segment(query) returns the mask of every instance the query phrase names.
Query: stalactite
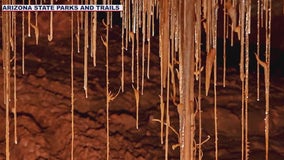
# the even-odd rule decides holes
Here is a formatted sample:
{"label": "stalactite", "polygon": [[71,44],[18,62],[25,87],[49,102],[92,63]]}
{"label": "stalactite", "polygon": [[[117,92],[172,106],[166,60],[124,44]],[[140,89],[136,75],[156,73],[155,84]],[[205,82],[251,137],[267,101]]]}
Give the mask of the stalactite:
{"label": "stalactite", "polygon": [[[139,96],[140,92],[139,81],[139,31],[137,17],[136,20],[136,90],[137,92],[135,93],[136,101],[136,129],[138,129],[139,119],[138,120],[139,116]],[[136,0],[136,18],[138,15],[138,3]]]}
{"label": "stalactite", "polygon": [[197,1],[195,8],[196,10],[196,27],[195,32],[197,33],[196,36],[196,48],[197,56],[199,56],[195,58],[199,59],[196,61],[198,70],[200,72],[195,76],[197,76],[198,84],[198,101],[197,105],[198,117],[198,144],[199,142],[198,149],[198,160],[201,160],[202,158],[202,120],[201,97],[201,88],[202,80],[201,82],[202,75],[201,73],[203,69],[202,65],[201,48],[201,34],[202,22],[201,20],[202,16],[201,11],[202,7],[202,3],[201,1]]}
{"label": "stalactite", "polygon": [[[199,55],[198,44],[199,46],[197,38],[199,33],[198,32],[197,30],[198,26],[198,22],[199,24],[198,19],[197,21],[194,27],[195,27],[194,32],[194,44],[195,52],[194,50],[195,64],[195,69],[194,74],[195,72],[194,76],[195,74],[195,80],[198,81],[199,75],[198,77],[198,73],[197,75],[199,69],[198,65],[199,61],[199,57],[198,53]],[[195,10],[196,17],[198,16]],[[196,6],[195,7],[196,9]]]}
{"label": "stalactite", "polygon": [[[80,13],[80,29],[83,30],[84,28],[84,13],[82,10]],[[79,0],[81,1],[81,5],[84,5],[84,0]],[[105,4],[105,3],[104,2],[104,4]]]}
{"label": "stalactite", "polygon": [[[10,41],[9,24],[11,24],[11,19],[9,19],[9,13],[7,12],[2,12],[2,45],[3,49],[2,53],[3,55],[3,59],[4,77],[5,77],[4,82],[4,93],[5,97],[4,101],[5,107],[5,132],[5,145],[6,160],[9,160],[10,158],[10,148],[9,141],[10,143],[9,132],[9,118],[10,98],[10,45],[9,43]],[[2,3],[3,4],[8,4],[8,0],[3,0]]]}
{"label": "stalactite", "polygon": [[35,33],[36,45],[38,45],[39,41],[39,30],[38,26],[36,26],[31,23],[32,24],[30,24],[32,28],[33,28]]}
{"label": "stalactite", "polygon": [[[125,23],[124,15],[125,9],[125,5],[122,6],[124,6],[124,10],[122,14],[122,15],[121,19],[122,17],[121,33],[121,40],[122,38],[121,43],[121,71],[122,69],[121,78],[121,84],[122,92],[124,92],[124,50],[125,48],[124,43],[125,39],[124,41]],[[123,0],[122,2],[121,0],[121,4],[124,4]]]}
{"label": "stalactite", "polygon": [[268,160],[269,158],[269,132],[270,124],[269,126],[270,117],[269,113],[270,109],[270,104],[269,100],[270,94],[270,69],[271,45],[271,20],[272,0],[267,0],[267,8],[266,15],[267,13],[266,20],[267,27],[266,30],[266,61],[267,67],[265,67],[262,65],[264,68],[265,74],[265,103],[266,101],[265,108],[265,153],[266,151],[265,159]]}
{"label": "stalactite", "polygon": [[6,84],[5,69],[5,65],[4,60],[5,58],[4,51],[1,50],[3,62],[3,73],[4,71],[3,78],[3,94],[4,92],[3,98],[3,102],[5,106],[6,104],[6,93],[5,95],[6,89],[5,88]]}
{"label": "stalactite", "polygon": [[120,17],[123,18],[124,22],[123,21],[124,25],[124,28],[122,29],[125,29],[125,35],[124,42],[125,40],[124,44],[125,44],[124,48],[127,52],[128,48],[129,34],[129,17],[128,17],[130,14],[129,7],[130,3],[129,5],[129,0],[121,0],[121,4],[125,4],[123,6],[123,11]]}
{"label": "stalactite", "polygon": [[244,98],[244,81],[242,81],[241,92],[241,98],[242,96],[241,104],[242,102],[241,109],[241,130],[242,134],[241,137],[242,141],[241,150],[242,154],[241,157],[242,155],[241,159],[244,160],[245,160],[246,151],[245,146],[245,113]]}
{"label": "stalactite", "polygon": [[[13,60],[14,64],[13,69],[13,85],[14,83],[13,90],[14,88],[13,92],[14,108],[13,107],[14,123],[14,143],[16,144],[18,143],[17,132],[17,76],[16,72],[17,70],[17,55],[16,38],[16,33],[17,27],[16,22],[16,13],[14,12],[13,11],[12,15],[13,31],[12,29],[13,35],[13,44],[14,48],[13,53],[14,55]],[[13,0],[12,3],[15,4],[16,2],[17,1]]]}
{"label": "stalactite", "polygon": [[114,100],[118,95],[120,93],[118,92],[115,96],[110,93],[112,92],[109,92],[109,47],[108,49],[109,41],[109,26],[110,22],[109,18],[110,18],[109,12],[107,12],[107,20],[106,24],[104,20],[102,21],[104,26],[106,30],[106,33],[105,40],[102,36],[101,39],[106,49],[106,94],[107,98],[106,103],[106,122],[107,120],[106,135],[107,139],[106,144],[107,147],[106,158],[108,160],[110,159],[110,151],[109,138],[110,140],[109,133],[109,106],[110,101]]}
{"label": "stalactite", "polygon": [[[4,71],[3,78],[3,88],[2,86],[3,90],[3,94],[4,92],[3,97],[3,102],[5,106],[5,101],[6,97],[5,92],[5,85],[6,87],[5,81],[6,77],[5,79],[5,66],[4,61],[5,57],[4,53],[0,48],[0,54],[1,52],[3,63],[3,67],[2,65],[3,69],[3,73]],[[3,35],[2,36],[3,38]]]}
{"label": "stalactite", "polygon": [[[110,12],[110,28],[113,28],[113,14],[114,13]],[[113,4],[113,0],[108,0],[108,4],[112,5]]]}
{"label": "stalactite", "polygon": [[156,9],[156,14],[157,12],[156,17],[156,19],[159,19],[160,9],[160,3],[162,3],[158,0],[155,1]]}
{"label": "stalactite", "polygon": [[183,104],[182,113],[182,117],[184,120],[184,133],[182,133],[183,139],[181,146],[183,146],[184,152],[182,159],[187,160],[195,158],[194,152],[195,148],[194,142],[195,130],[195,118],[194,107],[195,109],[194,100],[194,54],[188,54],[194,52],[194,40],[191,35],[194,35],[194,28],[191,26],[194,26],[194,5],[193,5],[195,1],[191,0],[187,1],[184,1],[184,5],[181,5],[182,11],[181,17],[182,23],[181,33],[182,37],[181,38],[182,48],[181,52],[183,56],[183,79],[183,86],[182,90],[183,90],[184,97],[181,102]]}
{"label": "stalactite", "polygon": [[[84,87],[83,87],[84,89],[86,98],[88,98],[88,12],[85,12],[84,21]],[[85,0],[85,4],[88,4],[88,0]]]}
{"label": "stalactite", "polygon": [[206,70],[205,85],[206,96],[207,96],[209,91],[210,85],[210,79],[212,71],[212,69],[215,59],[216,55],[216,51],[215,49],[211,49],[209,53],[207,54],[206,61]]}
{"label": "stalactite", "polygon": [[[257,0],[257,55],[259,58],[260,54],[260,15],[261,3],[260,5],[261,1],[260,3],[261,0]],[[259,101],[260,93],[260,71],[259,64],[257,61],[257,101]]]}
{"label": "stalactite", "polygon": [[179,116],[179,132],[180,154],[180,158],[183,160],[184,160],[184,156],[185,152],[184,147],[184,121],[183,117],[184,103],[184,94],[183,89],[184,85],[183,80],[184,82],[183,65],[183,60],[182,47],[183,38],[182,31],[184,26],[183,23],[185,21],[182,21],[183,15],[183,1],[179,1],[178,8],[179,11],[180,9],[180,12],[178,16],[178,34],[179,40],[178,38],[179,44],[178,42],[178,47],[179,69],[177,75],[178,75],[179,83],[179,100],[180,102],[178,106],[177,105],[177,109]]}
{"label": "stalactite", "polygon": [[[91,41],[92,41],[91,44],[91,51],[93,58],[93,65],[96,66],[96,54],[97,50],[96,45],[97,47],[97,40],[96,42],[97,36],[97,13],[95,12],[90,13],[92,14],[92,27],[91,34],[92,32]],[[97,4],[97,0],[94,0],[92,1],[91,2],[96,5]]]}
{"label": "stalactite", "polygon": [[269,13],[268,8],[268,0],[264,0],[263,4],[264,2],[265,19],[265,29],[267,33],[268,23],[268,11]]}
{"label": "stalactite", "polygon": [[[199,122],[198,126],[199,124],[199,129],[198,133],[199,131],[198,135],[199,135],[198,139],[199,143],[198,150],[198,156],[199,160],[203,159],[202,158],[202,142],[201,144],[202,140],[202,115],[201,100],[201,85],[202,83],[201,78],[202,78],[201,74],[199,74],[198,85],[198,110],[199,116],[198,114],[199,119],[198,122]],[[201,61],[199,63],[199,68],[201,68]],[[199,57],[201,59],[201,54],[200,52]]]}
{"label": "stalactite", "polygon": [[246,1],[246,5],[245,22],[245,89],[244,93],[245,105],[245,150],[246,160],[250,159],[249,158],[249,148],[248,131],[248,109],[249,91],[249,45],[250,21],[250,11],[249,7],[251,4],[250,5],[250,0],[248,1]]}
{"label": "stalactite", "polygon": [[[160,111],[161,117],[160,115],[161,123],[161,144],[165,143],[164,142],[163,135],[164,137],[164,124],[163,126],[164,120],[164,115],[165,111],[164,113],[165,108],[164,99],[164,78],[165,80],[164,75],[165,77],[164,70],[164,65],[163,58],[164,54],[162,50],[162,48],[164,44],[160,42],[162,41],[161,34],[159,36],[160,47],[159,45],[160,66]],[[159,28],[160,26],[160,30],[162,25],[163,27],[163,20],[164,19],[160,18],[162,20],[158,23],[160,23]],[[160,17],[162,13],[158,13],[159,15]],[[161,32],[163,32],[162,29]]]}
{"label": "stalactite", "polygon": [[144,88],[144,84],[145,68],[145,47],[146,31],[146,23],[145,25],[146,21],[146,2],[144,1],[140,1],[143,3],[142,14],[142,53],[141,62],[142,64],[141,69],[142,67],[141,76],[141,93],[143,96]]}
{"label": "stalactite", "polygon": [[229,1],[227,3],[226,1],[225,7],[227,11],[229,17],[230,17],[232,25],[231,26],[232,36],[231,40],[231,44],[234,42],[232,42],[233,40],[233,32],[236,32],[238,36],[239,41],[240,39],[240,26],[237,25],[237,11],[235,6]]}
{"label": "stalactite", "polygon": [[[35,33],[36,45],[38,45],[39,41],[39,34],[38,19],[38,13],[36,10],[35,15],[35,24],[34,26],[31,22],[31,27],[34,29]],[[35,3],[36,4],[39,2],[36,0]]]}
{"label": "stalactite", "polygon": [[248,19],[247,23],[248,27],[247,25],[248,28],[247,31],[248,29],[248,34],[252,33],[251,32],[251,0],[249,0],[247,1],[248,5],[247,10],[248,15],[247,16],[248,18],[246,19]]}
{"label": "stalactite", "polygon": [[241,41],[240,44],[241,51],[240,52],[240,71],[241,89],[241,99],[242,97],[241,104],[241,129],[242,133],[241,137],[242,141],[241,145],[242,155],[241,155],[242,160],[246,159],[246,148],[245,143],[246,145],[245,132],[245,94],[245,84],[244,65],[244,52],[245,40],[244,36],[245,14],[245,5],[244,1],[241,1],[239,5],[240,5],[240,15],[239,19],[240,25],[240,31],[241,35],[240,40]]}
{"label": "stalactite", "polygon": [[[13,36],[14,32],[14,29],[13,16],[15,13],[13,12],[9,12],[9,17],[10,21],[9,26],[9,34],[10,32],[9,36],[9,40],[12,53],[13,52],[15,47],[17,46],[14,46],[14,34]],[[9,0],[9,3],[13,4],[13,0]]]}
{"label": "stalactite", "polygon": [[174,5],[175,5],[173,0],[171,0],[170,3],[171,8],[170,12],[171,18],[170,31],[170,46],[171,44],[170,50],[170,54],[171,60],[169,62],[169,70],[171,77],[172,93],[171,98],[172,96],[172,101],[175,102],[176,100],[177,93],[176,89],[175,70],[175,64],[176,60],[175,55],[175,23],[173,23],[176,15],[174,14],[175,10]]}
{"label": "stalactite", "polygon": [[[48,41],[52,41],[53,37],[53,12],[50,12],[50,32],[48,36]],[[53,4],[53,0],[51,0],[50,3],[52,6]]]}
{"label": "stalactite", "polygon": [[76,36],[77,44],[77,53],[80,53],[80,16],[81,12],[77,12],[77,32],[75,36]]}
{"label": "stalactite", "polygon": [[160,101],[160,119],[161,123],[160,128],[160,140],[161,144],[164,144],[164,138],[163,140],[164,130],[164,125],[163,127],[164,119],[164,112],[165,108],[164,103],[163,96],[162,92],[163,93],[161,90]]}
{"label": "stalactite", "polygon": [[234,44],[234,31],[232,26],[231,24],[231,28],[230,32],[231,30],[230,34],[231,38],[230,36],[230,41],[231,43],[230,44],[232,48]]}
{"label": "stalactite", "polygon": [[[167,78],[166,91],[167,89],[166,94],[166,125],[167,123],[166,128],[166,133],[165,137],[166,135],[165,144],[165,160],[168,160],[168,156],[169,140],[169,132],[170,120],[170,116],[169,112],[170,112],[169,106],[170,96],[169,98],[170,90],[170,65],[168,60],[167,71]],[[170,59],[170,55],[168,52],[168,59]]]}
{"label": "stalactite", "polygon": [[124,6],[127,8],[126,18],[127,16],[126,21],[126,37],[125,39],[126,49],[128,49],[128,43],[130,40],[131,24],[131,11],[130,13],[131,8],[130,1],[132,0],[126,0],[126,5],[128,6]]}
{"label": "stalactite", "polygon": [[[29,10],[28,14],[28,18],[27,16],[28,20],[28,37],[31,37],[31,31],[30,27],[31,29],[30,23],[31,25],[31,13]],[[31,0],[28,0],[28,4],[30,5],[31,4]]]}
{"label": "stalactite", "polygon": [[154,12],[155,8],[153,4],[152,9],[152,13],[153,13],[151,17],[152,21],[152,26],[151,24],[152,28],[152,36],[156,35],[155,34],[155,28],[154,30],[155,26],[155,19]]}
{"label": "stalactite", "polygon": [[106,98],[107,96],[106,105],[106,117],[107,129],[106,134],[107,140],[106,144],[107,148],[106,159],[108,160],[110,159],[109,154],[109,149],[110,151],[109,144],[109,103],[112,99],[113,97],[109,91],[109,58],[108,60],[109,54],[108,47],[109,29],[109,14],[107,14],[107,22],[106,24],[103,20],[103,24],[106,30],[106,33],[105,40],[102,36],[101,39],[106,49]]}
{"label": "stalactite", "polygon": [[260,25],[262,29],[263,27],[263,16],[264,12],[263,14],[264,10],[263,5],[264,0],[260,0],[260,8],[261,6],[260,13]]}
{"label": "stalactite", "polygon": [[163,9],[160,14],[159,20],[160,20],[159,24],[160,32],[161,32],[159,36],[159,45],[160,43],[159,51],[162,64],[162,69],[161,67],[163,82],[162,80],[162,84],[164,88],[166,87],[166,83],[167,67],[169,60],[167,55],[169,52],[169,45],[170,47],[169,40],[170,36],[169,35],[169,27],[170,29],[169,22],[169,6],[168,1],[161,1],[161,6]]}
{"label": "stalactite", "polygon": [[[107,106],[106,105],[107,109],[107,160],[111,159],[110,158],[110,147],[109,143],[110,145],[109,128],[109,105],[111,101],[112,101],[119,95],[121,87],[120,89],[119,87],[119,91],[115,95],[113,94],[109,91],[107,94],[106,100]],[[107,69],[109,67],[108,64],[108,59],[107,62],[107,67],[106,65]],[[104,41],[105,45],[106,44],[105,42],[107,41]],[[108,88],[107,91],[109,90]]]}
{"label": "stalactite", "polygon": [[[204,20],[208,19],[207,18],[207,0],[202,0],[202,12]],[[203,22],[203,26],[205,30],[206,33],[206,27],[205,23],[207,22]]]}
{"label": "stalactite", "polygon": [[[70,65],[71,71],[71,160],[75,159],[74,158],[74,139],[75,135],[74,130],[74,107],[75,109],[74,100],[74,36],[74,14],[75,13],[71,12],[71,67]],[[72,1],[71,3],[73,4],[73,0]]]}
{"label": "stalactite", "polygon": [[227,51],[226,46],[226,28],[227,30],[226,25],[227,23],[226,18],[227,20],[226,11],[226,0],[224,0],[223,15],[223,87],[226,87],[226,62],[227,64],[226,59],[226,49]]}
{"label": "stalactite", "polygon": [[212,20],[213,16],[212,18],[212,12],[213,6],[212,8],[212,3],[211,1],[207,1],[207,10],[208,8],[207,15],[207,20],[206,25],[207,23],[206,30],[207,30],[206,35],[207,51],[208,51],[207,53],[211,50],[212,46],[212,40],[213,40],[212,35],[212,31],[213,25]]}
{"label": "stalactite", "polygon": [[150,79],[150,62],[151,56],[150,58],[151,47],[150,49],[151,45],[151,42],[149,38],[147,46],[148,47],[147,54],[147,78]]}
{"label": "stalactite", "polygon": [[[25,72],[25,12],[22,12],[22,74],[26,73]],[[22,2],[24,5],[25,1],[25,0],[23,0]]]}
{"label": "stalactite", "polygon": [[218,155],[219,157],[218,152],[218,122],[217,107],[217,88],[216,90],[217,86],[217,61],[215,57],[214,68],[214,124],[215,140],[215,160],[218,160]]}
{"label": "stalactite", "polygon": [[131,78],[132,76],[131,80],[132,78],[132,83],[134,83],[134,48],[135,48],[134,44],[135,44],[134,34],[135,33],[131,32],[129,34],[132,44],[131,48],[132,46],[132,53],[131,68]]}
{"label": "stalactite", "polygon": [[135,26],[137,26],[133,28],[135,28],[136,42],[136,88],[140,93],[139,75],[140,71],[139,67],[140,69],[139,62],[139,26],[138,28],[139,24],[138,17],[139,11],[138,7],[139,5],[138,1],[135,1],[136,8],[135,17],[136,21],[134,22],[136,23]]}
{"label": "stalactite", "polygon": [[[226,21],[226,25],[225,23],[226,26],[226,30],[225,28],[226,32],[226,39],[230,38],[229,37],[229,16],[227,16],[227,10],[226,12],[226,17],[225,15]],[[226,11],[226,6],[224,6],[225,8]],[[226,1],[224,4],[226,5]]]}
{"label": "stalactite", "polygon": [[[179,38],[178,20],[179,22],[178,13],[178,3],[174,3],[173,9],[174,11],[174,23],[173,21],[174,25],[174,37],[175,41],[174,39],[175,43],[175,52],[178,52],[179,39],[180,37]],[[202,19],[202,15],[200,15],[201,17]]]}
{"label": "stalactite", "polygon": [[218,122],[217,105],[217,56],[216,52],[217,48],[217,28],[218,10],[218,1],[214,1],[214,0],[212,2],[212,29],[212,43],[213,49],[215,53],[214,60],[214,123],[215,141],[215,160],[218,160],[219,156],[218,136]]}
{"label": "stalactite", "polygon": [[138,21],[136,22],[138,22],[137,26],[139,27],[137,28],[141,28],[142,24],[142,19],[143,5],[143,0],[141,0],[137,2],[137,6],[138,10],[136,11],[138,11],[137,16]]}
{"label": "stalactite", "polygon": [[172,94],[171,97],[172,95],[172,99],[175,103],[176,101],[177,97],[176,99],[177,94],[176,87],[176,82],[175,77],[176,79],[175,75],[174,64],[174,60],[172,60],[172,61],[169,67],[170,67],[171,77],[172,90]]}
{"label": "stalactite", "polygon": [[268,144],[269,140],[269,96],[267,92],[268,89],[269,91],[269,86],[270,84],[269,79],[268,75],[269,77],[269,63],[267,62],[261,61],[258,55],[255,55],[257,61],[260,65],[261,66],[263,67],[264,71],[265,87],[265,99],[266,103],[265,116],[265,147],[266,151],[265,158],[268,159],[268,150],[269,142]]}
{"label": "stalactite", "polygon": [[138,0],[132,0],[132,10],[131,8],[132,12],[132,15],[131,13],[132,17],[132,24],[131,22],[132,26],[131,28],[132,32],[136,33],[136,28],[135,30],[136,24],[136,1]]}
{"label": "stalactite", "polygon": [[153,14],[152,7],[152,0],[146,1],[147,3],[147,28],[146,26],[147,30],[147,44],[148,48],[147,53],[147,76],[148,80],[150,77],[150,57],[151,59],[150,55],[151,49],[150,51],[151,47],[150,49],[151,43],[151,37],[150,39],[151,33],[151,19]]}

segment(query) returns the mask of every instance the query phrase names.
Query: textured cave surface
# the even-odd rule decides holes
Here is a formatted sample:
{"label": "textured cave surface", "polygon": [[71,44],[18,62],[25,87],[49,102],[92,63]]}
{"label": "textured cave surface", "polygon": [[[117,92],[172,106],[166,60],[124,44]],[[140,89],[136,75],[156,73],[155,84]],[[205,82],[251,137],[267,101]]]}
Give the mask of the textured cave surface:
{"label": "textured cave surface", "polygon": [[[54,39],[51,43],[47,41],[47,35],[49,31],[48,14],[39,15],[40,35],[39,45],[35,46],[34,33],[31,38],[26,38],[26,73],[21,75],[21,58],[17,59],[17,82],[18,144],[13,144],[13,113],[10,114],[10,143],[11,160],[64,160],[70,158],[71,126],[70,81],[70,44],[69,17],[68,13],[54,13]],[[164,147],[160,142],[160,124],[151,120],[160,117],[159,104],[159,90],[160,85],[158,47],[158,37],[154,36],[152,40],[151,53],[151,65],[150,80],[145,81],[144,95],[140,97],[140,114],[139,129],[135,129],[135,101],[131,81],[131,49],[125,53],[126,72],[125,77],[126,87],[125,92],[120,94],[110,105],[110,158],[120,160],[160,160],[164,158]],[[88,78],[89,76],[89,96],[86,100],[83,88],[83,49],[81,46],[81,53],[75,53],[75,159],[79,160],[96,159],[105,159],[106,155],[105,80],[105,49],[98,38],[97,55],[97,67],[92,67],[90,59]],[[219,160],[239,160],[241,155],[241,83],[239,79],[238,66],[232,58],[232,64],[228,71],[226,88],[222,88],[222,63],[218,71],[218,82],[217,86],[218,98]],[[284,20],[279,7],[274,11],[272,22],[272,68],[270,96],[270,111],[271,115],[270,126],[270,160],[279,160],[284,159],[284,89],[283,62],[284,45],[283,30]],[[261,84],[260,101],[256,102],[256,73],[252,70],[250,75],[249,106],[249,125],[250,159],[262,160],[265,156],[264,121],[265,106],[263,73],[261,76]],[[214,138],[213,93],[211,88],[207,97],[204,93],[204,84],[202,84],[203,134],[205,140],[209,134],[212,138],[203,145],[204,159],[209,160],[214,159]],[[120,27],[116,25],[110,30],[110,90],[115,94],[120,87],[121,61],[120,49],[121,45]],[[3,103],[3,98],[0,98],[0,159],[5,159],[5,107]],[[171,125],[178,131],[178,116],[176,107],[171,103],[170,109]],[[169,149],[169,159],[179,159],[179,148],[175,150]],[[170,146],[178,143],[177,135],[170,131]],[[0,86],[3,86],[3,70],[0,68]],[[99,24],[98,35],[104,34],[101,24]],[[0,89],[0,97],[3,97],[3,89]],[[20,44],[17,49],[20,51]],[[256,37],[252,36],[252,41]],[[3,62],[1,57],[1,67]]]}

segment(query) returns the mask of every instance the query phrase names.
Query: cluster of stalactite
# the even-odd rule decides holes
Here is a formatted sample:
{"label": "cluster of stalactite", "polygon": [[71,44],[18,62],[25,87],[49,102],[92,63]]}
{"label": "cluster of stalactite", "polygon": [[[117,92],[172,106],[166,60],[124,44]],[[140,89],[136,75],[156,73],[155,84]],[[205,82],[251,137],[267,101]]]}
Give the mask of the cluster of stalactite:
{"label": "cluster of stalactite", "polygon": [[[242,84],[241,133],[242,140],[241,145],[241,160],[249,158],[248,116],[249,84],[249,39],[251,28],[251,0],[120,0],[124,10],[120,13],[122,19],[121,30],[121,85],[117,94],[112,94],[109,90],[109,54],[109,32],[112,27],[112,13],[108,11],[102,22],[106,34],[99,38],[104,43],[106,58],[106,123],[107,151],[106,159],[110,159],[109,124],[109,114],[110,102],[125,90],[124,74],[125,68],[124,60],[125,52],[131,53],[131,81],[136,104],[136,128],[139,129],[139,97],[143,94],[145,80],[150,79],[151,37],[155,35],[155,27],[159,28],[160,85],[160,95],[156,95],[160,100],[160,118],[153,120],[160,123],[161,131],[161,143],[165,145],[165,159],[168,159],[169,141],[169,129],[176,133],[179,143],[172,146],[173,149],[180,147],[180,159],[203,159],[202,146],[210,137],[204,140],[202,138],[202,88],[205,88],[205,96],[210,95],[211,77],[213,71],[213,89],[215,134],[213,138],[215,142],[215,159],[218,159],[218,128],[217,105],[217,35],[223,35],[223,86],[226,87],[226,43],[230,42],[234,46],[234,39],[240,41],[240,80]],[[6,159],[9,160],[9,116],[11,105],[13,103],[14,123],[14,140],[17,145],[16,77],[17,57],[16,45],[22,45],[21,55],[23,75],[25,70],[25,36],[31,37],[31,29],[33,29],[36,43],[38,45],[40,29],[37,22],[38,12],[21,12],[22,18],[22,44],[16,44],[17,32],[16,12],[2,12],[2,49],[4,76],[4,102],[6,106]],[[71,12],[71,67],[71,114],[72,118],[71,159],[74,159],[74,79],[74,50],[80,53],[80,46],[84,44],[84,83],[83,87],[87,98],[88,94],[88,60],[92,57],[94,68],[96,64],[97,28],[97,12]],[[257,51],[255,55],[257,62],[257,100],[259,100],[259,78],[260,66],[264,68],[265,82],[265,140],[266,160],[268,160],[269,140],[269,88],[271,21],[271,0],[257,0]],[[175,104],[179,117],[179,129],[177,132],[170,124],[170,103]],[[264,61],[260,60],[260,28],[265,28],[265,43],[266,49]],[[201,35],[202,31],[206,33],[205,45],[206,49],[206,65],[202,67]],[[218,12],[223,11],[223,33],[217,33],[218,24]],[[83,0],[79,1],[70,0],[70,4],[98,4],[97,0]],[[50,32],[48,36],[49,42],[53,40],[53,13],[53,12],[50,12]],[[38,4],[47,3],[54,4],[53,0],[47,1],[37,0],[33,1],[29,0],[27,4]],[[19,3],[14,0],[3,0],[2,4],[12,4]],[[205,87],[202,87],[202,75],[205,69]],[[112,0],[103,0],[102,4],[113,4]],[[80,35],[84,35],[84,41],[80,43]],[[10,100],[13,92],[13,101]]]}

